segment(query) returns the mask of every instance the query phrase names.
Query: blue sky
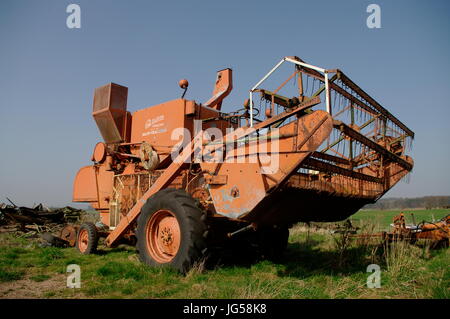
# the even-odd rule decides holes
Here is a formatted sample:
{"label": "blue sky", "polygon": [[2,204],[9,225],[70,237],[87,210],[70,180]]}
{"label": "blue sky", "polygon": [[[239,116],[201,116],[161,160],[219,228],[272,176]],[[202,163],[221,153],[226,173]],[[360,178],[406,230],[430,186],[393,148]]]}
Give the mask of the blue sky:
{"label": "blue sky", "polygon": [[[158,1],[42,0],[38,1],[2,0],[0,4],[0,164],[0,202],[7,196],[24,206],[42,202],[48,205],[64,205],[71,202],[73,177],[80,166],[89,165],[93,147],[101,138],[91,115],[93,89],[109,82],[115,82],[129,87],[128,105],[131,111],[179,97],[178,79],[189,78],[190,85],[187,98],[202,102],[210,98],[216,71],[226,67],[233,68],[234,90],[224,103],[224,110],[232,110],[241,106],[249,88],[283,56],[296,55],[313,64],[329,68],[340,68],[365,90],[406,124],[416,133],[412,154],[416,164],[409,183],[401,182],[385,196],[450,195],[450,81],[448,77],[450,66],[450,1],[365,1],[361,0],[331,1]],[[366,25],[366,8],[371,2],[381,6],[382,29],[368,29]],[[81,29],[67,29],[66,24],[66,8],[71,2],[81,6]]]}

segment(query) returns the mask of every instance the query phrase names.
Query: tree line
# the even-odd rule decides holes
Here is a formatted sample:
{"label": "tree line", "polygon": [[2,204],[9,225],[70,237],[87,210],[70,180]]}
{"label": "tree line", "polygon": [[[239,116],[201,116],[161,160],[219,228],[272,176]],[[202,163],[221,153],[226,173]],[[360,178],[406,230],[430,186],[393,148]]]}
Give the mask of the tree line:
{"label": "tree line", "polygon": [[403,198],[383,198],[379,200],[373,204],[369,204],[364,207],[366,209],[398,209],[421,208],[429,209],[440,208],[450,208],[450,196],[423,196],[425,197]]}

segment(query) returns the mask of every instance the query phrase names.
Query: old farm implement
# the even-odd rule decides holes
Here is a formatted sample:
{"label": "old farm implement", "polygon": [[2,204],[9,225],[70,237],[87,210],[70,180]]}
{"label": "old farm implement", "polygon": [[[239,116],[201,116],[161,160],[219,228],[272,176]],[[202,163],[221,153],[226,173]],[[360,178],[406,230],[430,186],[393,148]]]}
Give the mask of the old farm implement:
{"label": "old farm implement", "polygon": [[[430,247],[448,247],[450,243],[450,214],[438,221],[432,222],[423,221],[416,225],[415,223],[411,225],[406,224],[405,213],[401,213],[394,217],[391,225],[393,229],[392,232],[384,232],[380,234],[374,234],[380,236],[385,240],[389,242],[396,241],[407,241],[413,244],[421,240],[427,241],[430,245]],[[358,236],[364,236],[363,234]]]}
{"label": "old farm implement", "polygon": [[341,233],[344,241],[346,238],[355,239],[363,243],[379,243],[386,244],[399,242],[401,241],[421,245],[426,244],[431,248],[438,248],[449,247],[450,243],[450,214],[445,216],[438,221],[422,221],[416,225],[414,214],[411,213],[413,223],[407,224],[405,213],[402,212],[398,215],[394,216],[390,231],[386,231],[363,233],[358,233],[359,227],[354,227],[349,218],[342,224],[336,224],[331,231],[332,234]]}
{"label": "old farm implement", "polygon": [[[76,231],[76,245],[83,254],[94,252],[99,237],[105,237],[105,244],[111,247],[123,242],[136,244],[142,261],[150,265],[168,265],[185,272],[196,261],[203,257],[208,248],[241,236],[253,236],[266,257],[277,256],[286,246],[290,227],[298,221],[340,221],[353,214],[366,204],[377,200],[413,169],[413,160],[405,154],[414,136],[413,132],[339,70],[328,70],[308,64],[296,57],[285,57],[251,89],[242,109],[227,113],[221,110],[223,100],[232,91],[232,70],[226,69],[218,72],[212,97],[205,103],[184,99],[189,82],[181,80],[179,85],[184,90],[183,97],[130,113],[127,109],[128,88],[112,83],[94,90],[93,115],[104,141],[96,144],[92,157],[93,164],[79,169],[74,182],[73,201],[90,203],[100,214],[102,224],[84,224]],[[291,71],[290,77],[271,88],[272,84],[287,66]],[[289,88],[295,92],[287,96]]]}

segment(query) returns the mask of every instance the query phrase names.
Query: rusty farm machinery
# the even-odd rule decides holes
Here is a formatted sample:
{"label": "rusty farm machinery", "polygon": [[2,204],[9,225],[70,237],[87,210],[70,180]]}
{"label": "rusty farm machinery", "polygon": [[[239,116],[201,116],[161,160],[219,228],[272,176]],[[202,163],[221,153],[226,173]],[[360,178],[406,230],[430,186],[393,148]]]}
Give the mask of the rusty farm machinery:
{"label": "rusty farm machinery", "polygon": [[[92,114],[103,138],[94,148],[91,165],[81,168],[75,177],[72,201],[90,203],[100,214],[102,225],[87,223],[68,231],[66,235],[83,255],[95,252],[99,238],[104,238],[104,245],[111,247],[124,243],[136,244],[142,261],[152,266],[170,266],[184,272],[204,256],[209,248],[235,238],[252,236],[267,258],[277,257],[286,248],[290,227],[297,222],[330,222],[344,220],[365,205],[376,201],[413,169],[413,160],[406,153],[415,133],[372,98],[339,69],[324,69],[307,63],[297,57],[285,57],[250,89],[248,98],[241,109],[226,113],[221,110],[223,101],[232,90],[232,69],[218,71],[212,97],[203,104],[184,98],[188,85],[187,79],[178,83],[184,91],[180,98],[132,112],[127,111],[128,88],[112,83],[95,89]],[[261,87],[276,82],[283,69],[289,68],[290,75],[271,90]],[[290,86],[295,93],[285,95]]]}
{"label": "rusty farm machinery", "polygon": [[[428,243],[431,248],[449,247],[450,241],[450,214],[437,221],[423,221],[417,224],[415,223],[408,225],[404,213],[401,213],[394,217],[391,225],[392,229],[392,232],[384,232],[374,235],[376,236],[380,236],[383,240],[388,242],[405,241],[414,244],[420,241],[424,241]],[[358,235],[362,237],[366,235]]]}

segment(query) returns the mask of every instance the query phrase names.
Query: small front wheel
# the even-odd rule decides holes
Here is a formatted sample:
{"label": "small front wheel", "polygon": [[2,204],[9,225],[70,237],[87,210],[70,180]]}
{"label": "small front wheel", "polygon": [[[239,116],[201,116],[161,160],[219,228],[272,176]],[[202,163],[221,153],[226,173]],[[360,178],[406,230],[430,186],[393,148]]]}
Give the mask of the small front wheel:
{"label": "small front wheel", "polygon": [[77,235],[76,246],[80,253],[85,254],[91,254],[96,252],[99,238],[98,233],[96,226],[92,223],[87,222],[87,223],[82,224],[79,230]]}

